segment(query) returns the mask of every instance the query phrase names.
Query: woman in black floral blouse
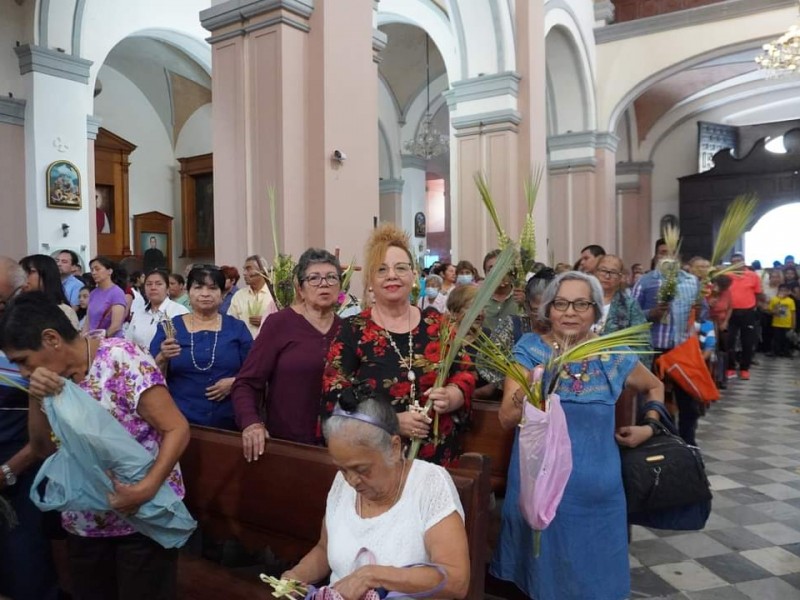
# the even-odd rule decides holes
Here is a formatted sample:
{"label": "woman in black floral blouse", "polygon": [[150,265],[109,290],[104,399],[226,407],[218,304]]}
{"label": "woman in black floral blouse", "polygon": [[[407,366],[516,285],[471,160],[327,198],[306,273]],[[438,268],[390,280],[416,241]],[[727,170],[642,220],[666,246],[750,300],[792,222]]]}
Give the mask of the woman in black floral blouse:
{"label": "woman in black floral blouse", "polygon": [[[408,440],[417,437],[425,440],[418,457],[445,466],[453,463],[461,453],[460,433],[469,416],[471,398],[475,385],[475,376],[464,354],[456,361],[445,386],[433,388],[440,354],[439,333],[443,315],[432,309],[422,311],[410,304],[410,294],[416,276],[406,234],[391,224],[382,224],[373,233],[367,244],[365,265],[366,281],[375,298],[375,305],[344,322],[337,337],[331,345],[323,378],[326,415],[331,413],[341,390],[352,385],[353,381],[364,382],[376,391],[377,397],[391,403],[398,414],[401,436]],[[433,436],[433,413],[425,414],[414,407],[424,405],[429,397],[434,399],[433,410],[440,415],[438,436]]]}

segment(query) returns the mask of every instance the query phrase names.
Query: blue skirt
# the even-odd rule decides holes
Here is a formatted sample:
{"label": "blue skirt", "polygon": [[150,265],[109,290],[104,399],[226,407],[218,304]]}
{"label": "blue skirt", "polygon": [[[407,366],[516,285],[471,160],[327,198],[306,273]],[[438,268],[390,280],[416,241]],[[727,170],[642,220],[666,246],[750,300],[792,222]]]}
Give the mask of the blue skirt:
{"label": "blue skirt", "polygon": [[541,536],[540,556],[535,558],[533,532],[519,510],[520,481],[518,435],[515,440],[508,476],[506,495],[502,510],[501,532],[490,569],[492,576],[515,583],[525,594],[536,600],[625,600],[630,593],[626,503],[622,484],[619,450],[614,437],[614,404],[576,403],[564,401],[563,406],[566,414],[572,447],[573,469],[555,518]]}

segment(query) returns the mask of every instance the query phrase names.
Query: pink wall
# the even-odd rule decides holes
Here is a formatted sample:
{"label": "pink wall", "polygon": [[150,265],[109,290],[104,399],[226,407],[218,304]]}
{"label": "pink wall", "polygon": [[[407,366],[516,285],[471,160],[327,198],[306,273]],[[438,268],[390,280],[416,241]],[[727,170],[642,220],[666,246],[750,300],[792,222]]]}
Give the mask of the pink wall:
{"label": "pink wall", "polygon": [[23,126],[0,123],[0,191],[0,201],[3,212],[0,222],[0,254],[19,259],[28,254],[26,223],[25,178],[25,142]]}

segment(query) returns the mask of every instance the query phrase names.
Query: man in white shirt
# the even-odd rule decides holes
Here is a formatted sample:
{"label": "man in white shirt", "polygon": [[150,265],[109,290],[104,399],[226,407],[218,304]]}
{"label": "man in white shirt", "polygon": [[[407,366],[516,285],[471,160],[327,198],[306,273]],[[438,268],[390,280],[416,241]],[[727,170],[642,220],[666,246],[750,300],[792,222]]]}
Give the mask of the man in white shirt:
{"label": "man in white shirt", "polygon": [[265,259],[259,255],[254,255],[247,258],[243,269],[245,286],[234,294],[227,314],[245,322],[252,336],[256,337],[263,319],[278,310],[274,299],[267,285],[267,264]]}

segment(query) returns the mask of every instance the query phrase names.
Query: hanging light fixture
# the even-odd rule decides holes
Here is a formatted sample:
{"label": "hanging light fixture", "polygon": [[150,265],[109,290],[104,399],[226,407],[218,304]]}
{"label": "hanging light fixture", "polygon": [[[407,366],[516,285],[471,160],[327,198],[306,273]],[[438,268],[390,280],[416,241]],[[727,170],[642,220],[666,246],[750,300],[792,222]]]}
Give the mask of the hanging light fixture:
{"label": "hanging light fixture", "polygon": [[780,37],[773,41],[762,46],[762,52],[754,58],[761,69],[767,72],[767,76],[772,78],[790,75],[800,72],[800,27],[796,24],[791,26],[789,30]]}
{"label": "hanging light fixture", "polygon": [[430,109],[430,82],[429,37],[426,31],[425,35],[426,43],[425,53],[426,61],[426,111],[416,136],[403,144],[405,152],[427,160],[445,153],[449,151],[449,139],[447,135],[439,133],[433,125]]}

